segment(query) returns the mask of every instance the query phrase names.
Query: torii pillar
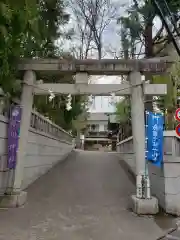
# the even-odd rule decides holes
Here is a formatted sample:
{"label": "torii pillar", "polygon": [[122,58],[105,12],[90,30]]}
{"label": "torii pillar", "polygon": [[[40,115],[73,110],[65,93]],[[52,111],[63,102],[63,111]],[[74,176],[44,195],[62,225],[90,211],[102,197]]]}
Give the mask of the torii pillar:
{"label": "torii pillar", "polygon": [[131,205],[134,212],[138,214],[154,214],[158,213],[158,200],[154,197],[151,196],[150,189],[150,183],[148,173],[146,169],[145,150],[146,146],[145,145],[145,134],[144,99],[144,85],[142,81],[141,74],[140,72],[131,72],[129,75],[129,79],[131,86],[131,110],[132,122],[133,142],[134,152],[136,164],[136,195],[131,195]]}
{"label": "torii pillar", "polygon": [[28,135],[30,123],[32,107],[33,103],[34,89],[34,85],[36,80],[36,76],[34,72],[29,70],[25,72],[23,82],[21,101],[20,105],[22,110],[21,116],[20,129],[19,139],[18,144],[17,159],[16,168],[10,173],[13,173],[9,179],[8,186],[6,193],[1,200],[0,205],[1,208],[14,207],[18,207],[23,205],[26,201],[27,196],[27,192],[22,189],[23,176],[24,168],[24,163],[28,141]]}

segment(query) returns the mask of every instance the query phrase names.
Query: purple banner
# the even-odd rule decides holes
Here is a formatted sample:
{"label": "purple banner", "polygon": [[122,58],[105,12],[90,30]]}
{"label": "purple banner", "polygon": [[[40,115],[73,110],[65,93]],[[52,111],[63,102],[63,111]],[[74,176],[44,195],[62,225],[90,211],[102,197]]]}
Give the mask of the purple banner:
{"label": "purple banner", "polygon": [[21,110],[20,106],[12,106],[10,110],[10,114],[8,128],[8,168],[10,169],[14,169],[16,166],[16,162],[18,146],[18,142],[20,130],[21,111]]}

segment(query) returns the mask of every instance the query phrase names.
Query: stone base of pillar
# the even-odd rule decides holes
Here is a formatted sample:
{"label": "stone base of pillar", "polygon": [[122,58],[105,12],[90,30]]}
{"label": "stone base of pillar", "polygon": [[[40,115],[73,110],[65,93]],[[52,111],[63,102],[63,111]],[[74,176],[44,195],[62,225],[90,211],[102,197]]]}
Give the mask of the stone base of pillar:
{"label": "stone base of pillar", "polygon": [[15,208],[20,207],[25,204],[25,203],[27,199],[27,192],[23,191],[21,191],[21,192],[17,194],[5,195],[1,197],[0,202],[0,208]]}
{"label": "stone base of pillar", "polygon": [[134,195],[132,195],[130,201],[130,207],[132,208],[133,212],[139,215],[154,215],[158,213],[159,212],[158,199],[154,197],[153,197],[150,199],[140,199],[138,198]]}

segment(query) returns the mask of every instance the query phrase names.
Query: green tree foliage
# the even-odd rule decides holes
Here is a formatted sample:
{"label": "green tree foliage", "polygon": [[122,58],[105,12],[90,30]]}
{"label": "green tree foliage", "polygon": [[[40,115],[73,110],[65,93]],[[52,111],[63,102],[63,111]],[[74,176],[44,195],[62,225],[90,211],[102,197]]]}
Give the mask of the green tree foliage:
{"label": "green tree foliage", "polygon": [[59,58],[59,46],[57,47],[54,42],[58,39],[66,37],[65,33],[61,31],[61,27],[68,23],[69,19],[69,15],[65,13],[65,9],[64,2],[61,0],[40,0],[38,4],[38,16],[37,20],[38,32],[34,33],[34,32],[29,33],[24,44],[23,48],[25,49],[24,56],[27,57],[53,57],[53,58],[58,56]]}
{"label": "green tree foliage", "polygon": [[[154,46],[159,43],[160,39],[162,43],[162,39],[164,26],[161,27],[157,33],[155,37],[153,37],[152,28],[153,30],[153,22],[156,16],[157,16],[157,12],[152,3],[151,0],[144,0],[138,1],[134,0],[132,4],[127,8],[127,13],[125,17],[123,17],[119,18],[117,23],[123,25],[124,33],[126,33],[126,45],[127,51],[131,52],[132,50],[132,46],[134,46],[134,49],[137,43],[141,42],[142,46],[140,48],[144,48],[145,51],[141,54],[139,55],[143,55],[146,57],[153,57],[158,52],[154,51],[155,47]],[[177,0],[167,0],[168,5],[177,20],[179,18],[178,15],[180,7],[180,2]],[[162,9],[166,9],[163,6],[161,1],[158,2],[162,5]],[[164,12],[164,14],[168,16],[168,13]],[[138,54],[136,51],[136,55]],[[122,37],[122,32],[121,35]],[[166,40],[168,39],[163,39]]]}
{"label": "green tree foliage", "polygon": [[[153,26],[153,22],[157,14],[156,10],[150,0],[143,0],[139,1],[133,0],[133,4],[130,6],[128,6],[127,12],[127,16],[120,19],[121,26],[123,29],[123,34],[121,34],[122,45],[122,49],[126,58],[141,57],[153,57],[157,55],[164,47],[166,42],[170,40],[166,35],[163,30],[164,28],[163,23],[161,28],[157,32],[156,36],[153,37],[152,30]],[[178,74],[177,66],[174,65],[170,72],[171,72],[170,76],[164,77],[157,76],[152,78],[151,82],[158,83],[166,83],[168,87],[168,94],[164,97],[158,97],[158,102],[156,103],[160,109],[167,113],[168,117],[167,118],[166,125],[168,129],[174,129],[174,112],[177,106],[177,99],[178,95],[177,93],[177,89],[179,85],[177,78]],[[178,0],[167,0],[167,3],[171,11],[176,19],[179,19],[179,15],[180,3]],[[140,53],[136,52],[136,44],[140,44],[138,43],[141,42]],[[158,1],[161,6],[163,10],[165,9],[162,4],[162,1]],[[153,105],[149,101],[145,105]],[[146,106],[147,109],[151,110],[153,108]],[[168,16],[168,12],[164,12],[164,15]],[[147,80],[151,79],[150,75]],[[173,70],[174,67],[177,70]],[[151,98],[146,100],[152,100]],[[141,50],[144,49],[144,51]]]}
{"label": "green tree foliage", "polygon": [[121,26],[121,30],[120,32],[121,38],[121,42],[122,50],[124,58],[128,59],[129,58],[133,58],[135,57],[136,49],[136,43],[139,38],[139,37],[141,34],[141,28],[140,26],[138,13],[134,11],[134,12],[129,13],[127,17],[124,16],[118,19],[118,25],[120,22]]}
{"label": "green tree foliage", "polygon": [[35,102],[34,106],[37,110],[39,112],[50,119],[58,125],[62,127],[67,130],[72,129],[74,128],[73,123],[74,120],[76,120],[83,110],[82,103],[82,97],[80,96],[73,96],[72,99],[72,105],[71,103],[72,108],[69,112],[66,108],[67,99],[66,96],[56,96],[51,103],[49,100],[47,96],[35,96]]}
{"label": "green tree foliage", "polygon": [[178,90],[180,86],[180,79],[179,81],[180,73],[180,68],[179,59],[176,60],[178,61],[174,64],[172,66],[168,71],[170,73],[166,76],[154,76],[153,79],[153,83],[157,83],[162,84],[162,83],[167,84],[167,95],[159,97],[158,96],[158,100],[156,104],[159,109],[163,112],[164,112],[166,121],[166,129],[171,130],[172,130],[175,128],[176,122],[174,118],[174,114],[179,104],[179,100],[180,94]]}
{"label": "green tree foliage", "polygon": [[130,103],[130,99],[128,98],[124,98],[124,99],[116,104],[116,118],[119,124],[120,134],[120,140],[122,140],[132,135],[131,118]]}
{"label": "green tree foliage", "polygon": [[26,37],[29,32],[35,32],[37,28],[37,15],[36,2],[35,0],[29,1],[17,0],[19,1],[7,0],[1,0],[0,3],[0,64],[1,68],[0,75],[0,83],[2,87],[5,92],[10,92],[12,95],[16,90],[15,78],[16,66],[16,59],[23,55],[24,51],[22,47],[22,43],[23,43]]}
{"label": "green tree foliage", "polygon": [[[71,36],[67,33],[63,32],[62,27],[69,22],[69,16],[65,11],[65,1],[61,0],[16,0],[18,1],[10,0],[0,0],[0,64],[1,68],[0,75],[0,84],[5,93],[12,97],[20,97],[21,85],[16,81],[17,73],[16,68],[17,60],[21,57],[29,58],[33,57],[37,58],[38,57],[45,58],[49,57],[56,58],[71,58],[70,54],[63,54],[60,50],[63,46],[57,46],[56,40],[70,38]],[[78,115],[82,112],[82,98],[79,96],[73,98],[72,107],[71,111],[66,111],[66,104],[67,100],[66,96],[56,96],[53,103],[47,102],[47,97],[41,96],[36,96],[34,100],[34,107],[41,113],[52,119],[56,123],[67,129],[72,128],[72,119],[76,119]],[[58,82],[57,77],[41,76],[44,82]],[[66,82],[73,82],[72,76],[62,76]]]}
{"label": "green tree foliage", "polygon": [[130,103],[129,99],[125,99],[127,98],[124,99],[116,104],[116,118],[119,123],[126,123],[129,119],[130,121],[131,116],[130,118]]}

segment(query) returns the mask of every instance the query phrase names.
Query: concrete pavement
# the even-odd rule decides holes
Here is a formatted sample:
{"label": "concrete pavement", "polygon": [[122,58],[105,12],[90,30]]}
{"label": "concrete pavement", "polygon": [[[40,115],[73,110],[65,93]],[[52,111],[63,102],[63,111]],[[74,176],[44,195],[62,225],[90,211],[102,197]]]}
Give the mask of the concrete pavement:
{"label": "concrete pavement", "polygon": [[156,240],[180,240],[180,221],[176,221],[175,227],[170,229],[163,235],[159,238]]}
{"label": "concrete pavement", "polygon": [[128,209],[128,200],[130,195],[136,191],[133,183],[119,163],[118,157],[114,153],[93,152],[75,151],[67,160],[57,166],[30,186],[28,190],[28,201],[25,206],[19,209],[0,210],[0,240],[99,240],[137,240],[155,240],[162,234],[162,230],[156,223],[153,217],[138,217]]}

